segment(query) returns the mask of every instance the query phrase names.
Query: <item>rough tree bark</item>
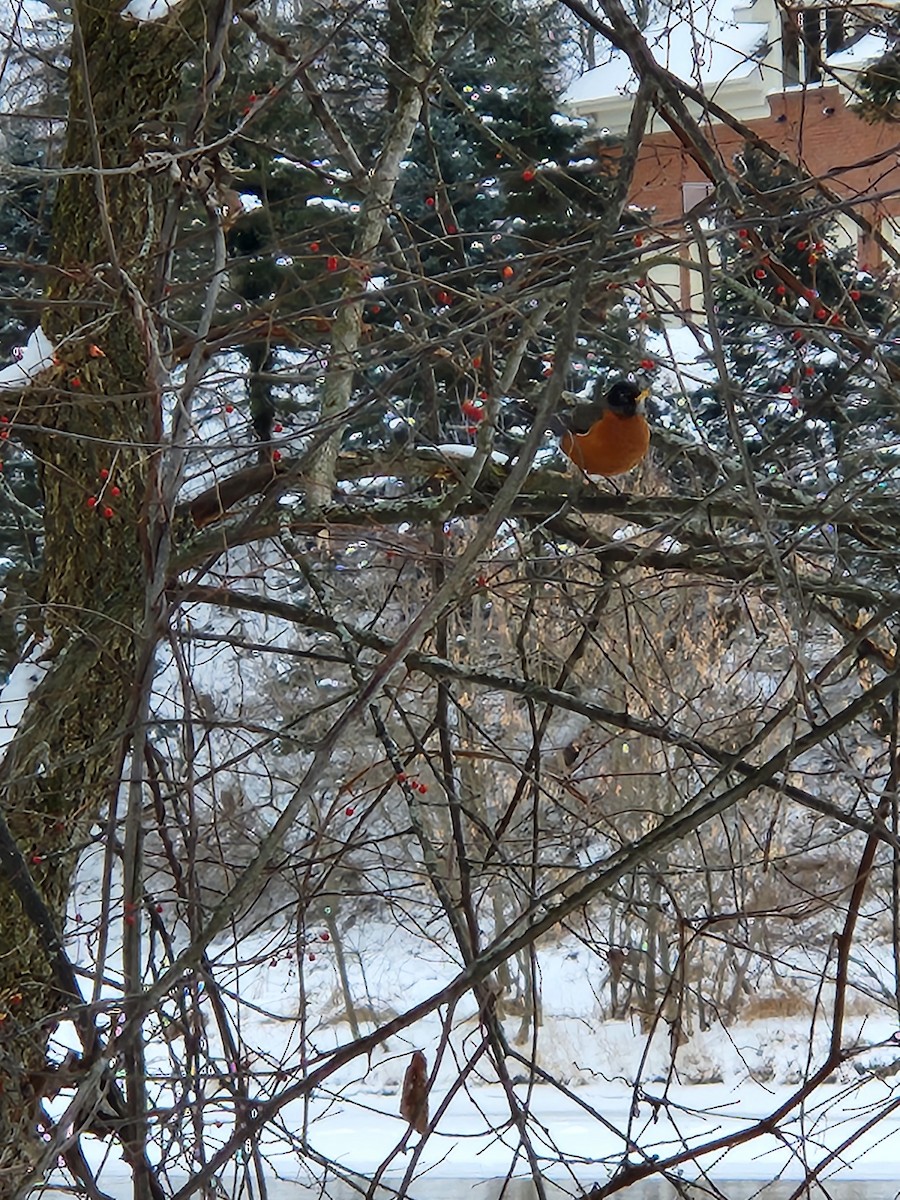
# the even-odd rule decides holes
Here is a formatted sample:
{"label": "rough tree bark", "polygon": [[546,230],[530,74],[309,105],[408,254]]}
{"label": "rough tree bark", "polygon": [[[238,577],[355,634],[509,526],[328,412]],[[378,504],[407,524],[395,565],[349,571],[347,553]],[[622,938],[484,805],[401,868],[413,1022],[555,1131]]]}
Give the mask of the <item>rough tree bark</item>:
{"label": "rough tree bark", "polygon": [[57,267],[43,326],[58,349],[53,367],[38,376],[9,412],[38,459],[45,511],[44,625],[50,668],[32,698],[0,771],[0,1179],[0,1195],[14,1196],[40,1159],[42,1146],[36,1128],[35,1075],[44,1067],[47,1038],[59,1014],[76,1004],[53,952],[54,937],[61,932],[76,854],[104,804],[116,798],[137,698],[149,527],[157,518],[154,489],[161,429],[161,381],[154,363],[152,318],[145,303],[163,260],[158,238],[162,194],[172,183],[129,168],[142,152],[133,130],[143,120],[168,118],[179,91],[183,65],[194,52],[205,15],[184,6],[162,22],[139,24],[121,17],[118,0],[75,0],[65,169],[80,168],[60,180],[54,211],[53,265]]}

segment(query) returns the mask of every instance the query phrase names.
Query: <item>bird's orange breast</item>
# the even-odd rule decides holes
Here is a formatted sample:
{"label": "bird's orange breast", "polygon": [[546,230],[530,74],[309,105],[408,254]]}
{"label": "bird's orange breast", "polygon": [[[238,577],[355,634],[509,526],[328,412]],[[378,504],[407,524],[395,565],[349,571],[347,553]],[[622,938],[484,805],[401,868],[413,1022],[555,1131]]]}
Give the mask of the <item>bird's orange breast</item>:
{"label": "bird's orange breast", "polygon": [[585,434],[568,432],[563,435],[560,444],[562,450],[574,464],[590,475],[613,476],[626,473],[639,464],[645,456],[649,447],[650,433],[646,419],[642,415],[622,416],[607,411]]}

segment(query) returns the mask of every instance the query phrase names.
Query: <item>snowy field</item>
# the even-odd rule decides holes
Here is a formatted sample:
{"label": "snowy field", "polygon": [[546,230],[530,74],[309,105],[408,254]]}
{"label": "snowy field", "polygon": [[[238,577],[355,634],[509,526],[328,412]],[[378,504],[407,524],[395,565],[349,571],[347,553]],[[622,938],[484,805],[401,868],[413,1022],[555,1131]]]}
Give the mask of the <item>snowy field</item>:
{"label": "snowy field", "polygon": [[[543,1175],[568,1194],[607,1178],[620,1160],[626,1135],[645,1155],[665,1157],[687,1147],[737,1132],[787,1101],[823,1055],[828,1033],[823,1021],[812,1030],[806,1017],[772,1018],[695,1032],[677,1051],[675,1074],[668,1071],[668,1030],[662,1028],[649,1043],[632,1022],[602,1020],[598,1000],[602,974],[597,959],[574,942],[548,943],[540,957],[545,1013],[535,1042],[516,1043],[519,1020],[505,1022],[510,1045],[562,1082],[562,1089],[540,1084],[529,1088],[525,1066],[513,1078]],[[429,1098],[432,1118],[449,1095],[449,1103],[417,1156],[418,1135],[402,1146],[407,1123],[398,1115],[400,1086],[412,1049],[423,1048],[432,1069],[441,1039],[442,1010],[337,1070],[308,1098],[285,1105],[260,1141],[273,1200],[297,1195],[324,1178],[333,1197],[365,1193],[374,1175],[396,1188],[410,1170],[409,1195],[433,1200],[464,1194],[494,1195],[475,1186],[511,1174],[524,1180],[511,1194],[517,1200],[529,1169],[510,1123],[505,1094],[483,1058],[476,1060],[463,1088],[453,1089],[461,1070],[474,1058],[480,1039],[472,1006],[460,1007]],[[845,1042],[857,1046],[856,1055],[771,1135],[683,1165],[683,1179],[695,1179],[701,1170],[717,1181],[740,1180],[755,1184],[748,1195],[771,1180],[797,1181],[819,1164],[828,1187],[840,1180],[865,1189],[832,1192],[840,1200],[862,1195],[877,1200],[895,1195],[900,1174],[900,1054],[889,1019],[860,1014],[848,1018]],[[244,1051],[265,1099],[274,1069],[288,1087],[353,1037],[343,1016],[332,945],[321,940],[298,958],[281,953],[262,966],[240,969],[221,957],[216,975],[240,1022]],[[442,988],[453,972],[442,947],[378,922],[352,926],[344,944],[354,993],[365,997],[379,1024]],[[160,1108],[174,1099],[165,1081],[180,1047],[147,1025],[148,1072],[157,1079]],[[84,1148],[109,1196],[124,1200],[130,1188],[121,1163],[102,1159],[106,1148],[88,1136]],[[223,1104],[206,1107],[207,1155],[233,1133],[231,1100],[223,1093]],[[249,961],[271,952],[271,935],[257,935],[242,946]],[[307,1047],[301,1054],[298,975],[301,969],[307,1002]],[[628,1194],[642,1200],[669,1195],[652,1182]],[[215,1052],[215,1031],[207,1027],[212,1064],[229,1067]],[[186,1178],[174,1170],[166,1186],[175,1197]],[[377,1026],[361,1021],[364,1034]]]}

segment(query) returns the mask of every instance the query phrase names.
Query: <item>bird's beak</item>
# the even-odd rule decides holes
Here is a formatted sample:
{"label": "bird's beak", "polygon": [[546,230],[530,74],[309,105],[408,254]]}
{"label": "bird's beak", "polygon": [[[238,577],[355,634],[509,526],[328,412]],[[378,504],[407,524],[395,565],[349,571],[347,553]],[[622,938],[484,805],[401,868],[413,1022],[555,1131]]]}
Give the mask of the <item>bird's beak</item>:
{"label": "bird's beak", "polygon": [[638,396],[635,403],[639,403],[647,399],[651,393],[651,389],[648,387],[643,390]]}

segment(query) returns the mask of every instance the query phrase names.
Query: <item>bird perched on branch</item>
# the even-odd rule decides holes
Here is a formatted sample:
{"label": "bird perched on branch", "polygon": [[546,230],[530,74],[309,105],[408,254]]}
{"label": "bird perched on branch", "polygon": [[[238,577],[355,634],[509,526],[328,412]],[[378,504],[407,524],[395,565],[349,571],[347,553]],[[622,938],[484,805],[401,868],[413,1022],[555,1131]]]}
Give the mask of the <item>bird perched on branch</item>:
{"label": "bird perched on branch", "polygon": [[561,436],[560,447],[565,455],[586,474],[609,477],[627,473],[643,460],[649,447],[650,430],[642,409],[642,403],[649,391],[629,381],[621,381],[614,384],[603,398],[580,404],[552,418],[550,427]]}

